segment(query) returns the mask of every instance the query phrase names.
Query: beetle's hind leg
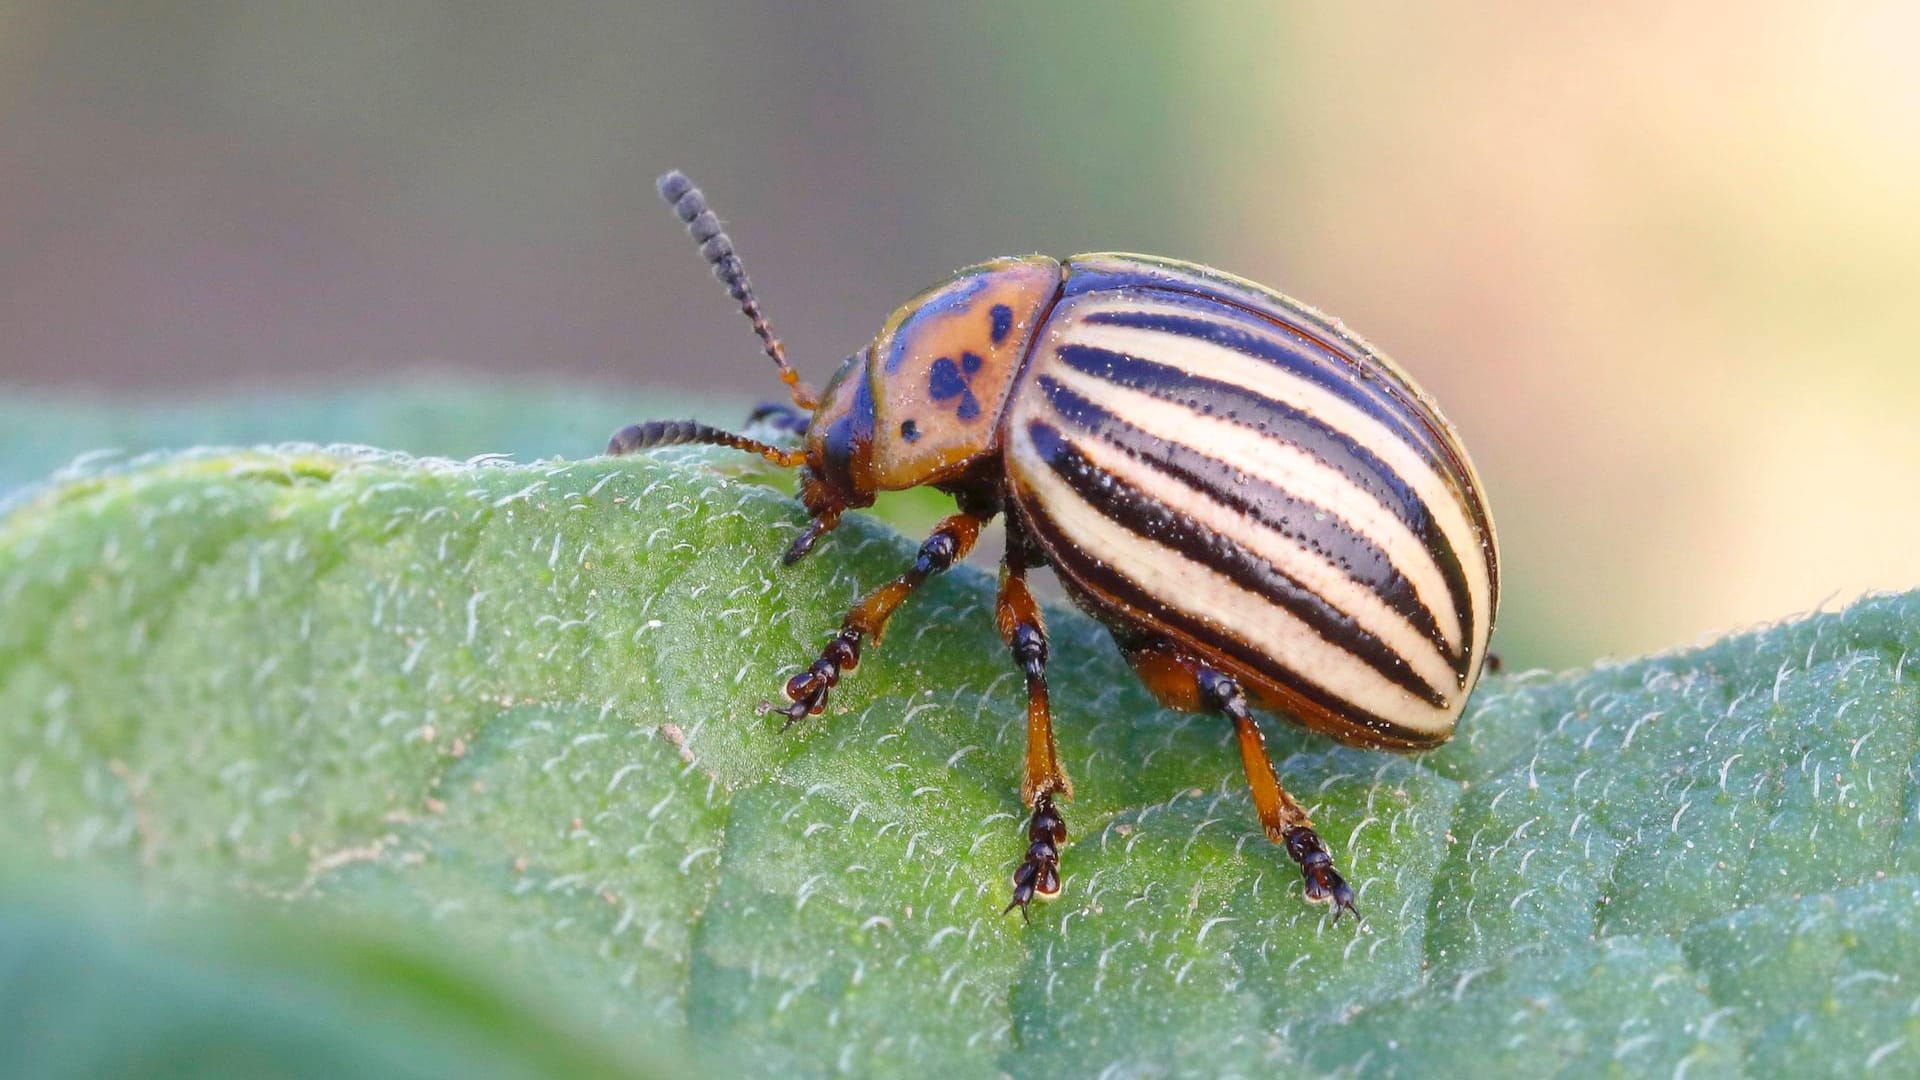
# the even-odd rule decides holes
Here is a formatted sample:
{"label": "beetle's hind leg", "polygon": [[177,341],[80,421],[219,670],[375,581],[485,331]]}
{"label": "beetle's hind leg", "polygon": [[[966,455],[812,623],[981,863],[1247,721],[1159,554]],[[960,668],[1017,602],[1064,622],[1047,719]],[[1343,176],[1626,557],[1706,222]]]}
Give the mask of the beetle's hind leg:
{"label": "beetle's hind leg", "polygon": [[839,682],[843,673],[857,666],[864,641],[870,637],[877,643],[890,617],[903,601],[928,578],[966,558],[987,518],[963,512],[945,518],[924,541],[912,566],[902,575],[868,593],[843,619],[842,627],[813,664],[786,682],[785,693],[791,703],[782,707],[763,702],[758,711],[784,714],[787,727],[808,716],[823,713],[831,690]]}
{"label": "beetle's hind leg", "polygon": [[1335,869],[1329,847],[1316,833],[1305,810],[1281,785],[1244,692],[1237,680],[1162,643],[1125,649],[1128,657],[1148,689],[1168,706],[1185,711],[1204,710],[1226,715],[1234,724],[1236,739],[1258,819],[1269,840],[1282,845],[1302,872],[1308,901],[1332,904],[1335,922],[1346,912],[1359,917],[1353,890]]}
{"label": "beetle's hind leg", "polygon": [[1290,857],[1301,867],[1308,901],[1333,904],[1335,922],[1347,911],[1359,916],[1352,889],[1334,868],[1330,849],[1314,830],[1306,812],[1280,784],[1258,727],[1237,680],[1203,666],[1196,677],[1202,704],[1229,717],[1235,726],[1237,741],[1258,817],[1269,839],[1284,845]]}
{"label": "beetle's hind leg", "polygon": [[1060,892],[1059,847],[1066,838],[1064,819],[1052,802],[1055,794],[1071,798],[1071,782],[1060,765],[1052,726],[1045,670],[1048,657],[1048,643],[1041,614],[1026,584],[1026,564],[1018,543],[1010,537],[1008,554],[1003,562],[996,611],[999,631],[1025,677],[1028,696],[1027,719],[1028,735],[1022,791],[1023,801],[1032,808],[1026,857],[1013,876],[1014,892],[1006,913],[1018,906],[1026,919],[1028,904],[1036,897],[1051,899]]}

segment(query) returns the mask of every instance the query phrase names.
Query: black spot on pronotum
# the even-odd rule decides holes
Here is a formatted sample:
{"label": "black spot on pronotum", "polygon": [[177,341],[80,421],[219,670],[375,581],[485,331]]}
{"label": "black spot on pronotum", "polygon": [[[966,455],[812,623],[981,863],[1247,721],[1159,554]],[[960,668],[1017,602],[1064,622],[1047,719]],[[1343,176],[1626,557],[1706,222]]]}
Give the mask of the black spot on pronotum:
{"label": "black spot on pronotum", "polygon": [[981,368],[983,361],[976,354],[964,353],[961,365],[957,364],[949,357],[938,357],[930,368],[928,383],[929,394],[936,402],[958,398],[955,415],[961,420],[970,420],[982,414],[979,402],[968,386],[971,376]]}
{"label": "black spot on pronotum", "polygon": [[930,394],[937,402],[955,397],[967,391],[967,381],[962,375],[958,365],[949,357],[939,357],[932,365],[929,373],[928,388]]}
{"label": "black spot on pronotum", "polygon": [[899,431],[902,438],[909,443],[916,442],[920,434],[915,420],[909,418],[900,424]]}
{"label": "black spot on pronotum", "polygon": [[1013,315],[1011,308],[1004,304],[996,304],[990,309],[991,329],[991,339],[993,343],[998,344],[1004,340],[1012,327]]}

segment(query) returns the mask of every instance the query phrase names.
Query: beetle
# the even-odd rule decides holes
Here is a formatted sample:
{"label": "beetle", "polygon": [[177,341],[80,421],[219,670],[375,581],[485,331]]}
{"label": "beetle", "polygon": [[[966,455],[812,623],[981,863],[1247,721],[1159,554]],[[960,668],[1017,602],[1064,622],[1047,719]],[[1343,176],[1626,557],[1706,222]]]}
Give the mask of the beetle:
{"label": "beetle", "polygon": [[1146,688],[1168,708],[1221,714],[1231,722],[1260,826],[1300,867],[1307,899],[1358,916],[1354,895],[1304,809],[1280,784],[1252,710],[1257,705],[1347,745],[1406,752],[1446,742],[1481,674],[1498,605],[1497,541],[1481,483],[1455,431],[1405,372],[1335,320],[1258,284],[1196,264],[1135,254],[1006,257],[971,266],[906,302],[817,394],[798,377],[769,326],[732,243],[698,189],[676,170],[657,184],[749,321],[788,389],[794,410],[773,407],[804,440],[793,450],[688,420],[633,424],[612,436],[609,454],[690,442],[732,447],[799,471],[799,495],[811,519],[784,553],[788,565],[806,556],[847,510],[872,505],[878,492],[930,486],[952,495],[958,510],[933,529],[907,571],[863,596],[813,663],[785,683],[786,706],[760,705],[794,723],[823,711],[834,688],[918,585],[967,557],[985,523],[1004,513],[1007,537],[996,602],[996,626],[1026,682],[1028,734],[1021,797],[1032,813],[1007,912],[1059,894],[1065,819],[1055,801],[1073,794],[1056,745],[1047,686],[1048,638],[1027,574],[1050,565],[1071,602],[1103,624]]}

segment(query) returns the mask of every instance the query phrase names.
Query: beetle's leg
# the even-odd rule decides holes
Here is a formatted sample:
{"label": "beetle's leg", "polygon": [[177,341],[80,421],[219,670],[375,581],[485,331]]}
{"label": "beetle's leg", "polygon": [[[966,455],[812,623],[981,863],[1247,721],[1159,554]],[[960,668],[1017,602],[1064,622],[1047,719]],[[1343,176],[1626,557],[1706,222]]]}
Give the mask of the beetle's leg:
{"label": "beetle's leg", "polygon": [[841,512],[839,508],[829,505],[816,514],[790,544],[782,559],[783,565],[792,565],[807,556],[821,536],[837,527]]}
{"label": "beetle's leg", "polygon": [[1314,830],[1308,814],[1281,785],[1243,691],[1237,680],[1162,643],[1127,647],[1127,656],[1148,689],[1167,706],[1186,711],[1203,710],[1225,714],[1234,724],[1237,742],[1257,816],[1269,840],[1282,845],[1302,870],[1307,899],[1315,903],[1332,903],[1336,922],[1347,911],[1359,916],[1353,891],[1335,869],[1329,848]]}
{"label": "beetle's leg", "polygon": [[835,489],[821,482],[811,467],[801,467],[799,474],[800,500],[814,514],[808,525],[794,538],[782,559],[783,565],[793,565],[808,555],[820,537],[836,528],[846,507],[843,496]]}
{"label": "beetle's leg", "polygon": [[1018,907],[1024,919],[1029,921],[1028,906],[1035,897],[1050,900],[1059,894],[1061,887],[1059,872],[1059,846],[1067,838],[1064,822],[1049,794],[1042,794],[1035,800],[1028,830],[1028,850],[1024,861],[1013,877],[1014,890],[1012,899],[1003,911],[1003,915]]}
{"label": "beetle's leg", "polygon": [[1027,586],[1025,562],[1011,549],[1003,562],[996,611],[998,630],[1025,678],[1028,695],[1028,735],[1022,791],[1023,801],[1031,807],[1041,796],[1058,793],[1071,798],[1073,785],[1060,765],[1051,719],[1049,695],[1045,672],[1050,650],[1041,611]]}
{"label": "beetle's leg", "polygon": [[831,689],[838,683],[843,672],[857,666],[863,642],[868,636],[878,642],[890,617],[909,594],[933,574],[945,570],[963,559],[974,545],[985,518],[963,512],[944,519],[924,541],[910,570],[870,592],[845,616],[841,629],[809,668],[788,680],[784,690],[791,703],[782,707],[763,702],[759,711],[785,714],[787,727],[807,716],[823,713]]}
{"label": "beetle's leg", "polygon": [[807,433],[812,416],[788,404],[775,402],[762,402],[751,411],[746,422],[749,429],[758,423],[783,434],[802,437]]}
{"label": "beetle's leg", "polygon": [[1026,562],[1018,544],[1010,541],[1008,553],[1003,561],[996,610],[999,631],[1025,677],[1028,696],[1025,771],[1021,789],[1023,801],[1032,808],[1026,858],[1013,876],[1014,892],[1006,911],[1019,907],[1025,919],[1029,902],[1036,896],[1048,900],[1060,893],[1059,848],[1066,835],[1064,820],[1051,800],[1055,793],[1071,799],[1072,784],[1059,763],[1051,719],[1045,668],[1048,657],[1048,643],[1041,613],[1026,584]]}
{"label": "beetle's leg", "polygon": [[1196,676],[1202,703],[1231,718],[1256,812],[1269,839],[1284,845],[1289,855],[1302,869],[1307,899],[1317,903],[1332,902],[1335,922],[1347,911],[1358,917],[1353,890],[1334,868],[1330,850],[1314,830],[1306,812],[1281,785],[1265,746],[1263,737],[1237,681],[1204,665]]}

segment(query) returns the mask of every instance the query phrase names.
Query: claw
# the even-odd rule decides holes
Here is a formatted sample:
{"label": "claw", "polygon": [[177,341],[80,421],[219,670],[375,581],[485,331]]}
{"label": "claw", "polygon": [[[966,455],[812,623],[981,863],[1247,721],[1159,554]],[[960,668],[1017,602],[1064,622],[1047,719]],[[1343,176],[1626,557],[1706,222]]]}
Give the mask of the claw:
{"label": "claw", "polygon": [[825,696],[824,691],[818,696],[822,708],[813,708],[809,700],[799,700],[783,706],[764,701],[760,702],[755,709],[756,714],[761,715],[776,713],[786,717],[781,729],[784,732],[811,714],[816,714],[823,709]]}
{"label": "claw", "polygon": [[1350,912],[1358,919],[1365,922],[1354,903],[1355,895],[1352,889],[1337,872],[1329,865],[1310,870],[1303,870],[1307,885],[1306,890],[1308,900],[1317,903],[1331,903],[1333,911],[1332,921],[1336,926],[1343,915]]}
{"label": "claw", "polygon": [[1288,832],[1284,839],[1288,853],[1302,869],[1306,898],[1313,903],[1330,903],[1333,908],[1333,921],[1336,925],[1344,914],[1351,912],[1359,922],[1365,923],[1355,904],[1355,893],[1333,866],[1332,856],[1326,844],[1310,827],[1299,827]]}
{"label": "claw", "polygon": [[834,527],[834,523],[826,518],[816,517],[800,532],[794,538],[782,559],[784,565],[792,565],[802,560],[808,555],[822,535]]}
{"label": "claw", "polygon": [[1036,868],[1030,863],[1024,863],[1013,875],[1014,891],[1011,901],[1003,910],[1002,915],[1009,913],[1016,907],[1020,909],[1024,922],[1030,924],[1029,906],[1035,895],[1034,882],[1036,875]]}
{"label": "claw", "polygon": [[784,692],[792,704],[779,706],[763,701],[756,708],[756,714],[778,713],[786,716],[783,731],[809,716],[823,714],[832,688],[836,686],[844,671],[853,669],[859,662],[860,640],[856,631],[844,629],[823,650],[821,656],[805,670],[791,677],[784,686]]}

